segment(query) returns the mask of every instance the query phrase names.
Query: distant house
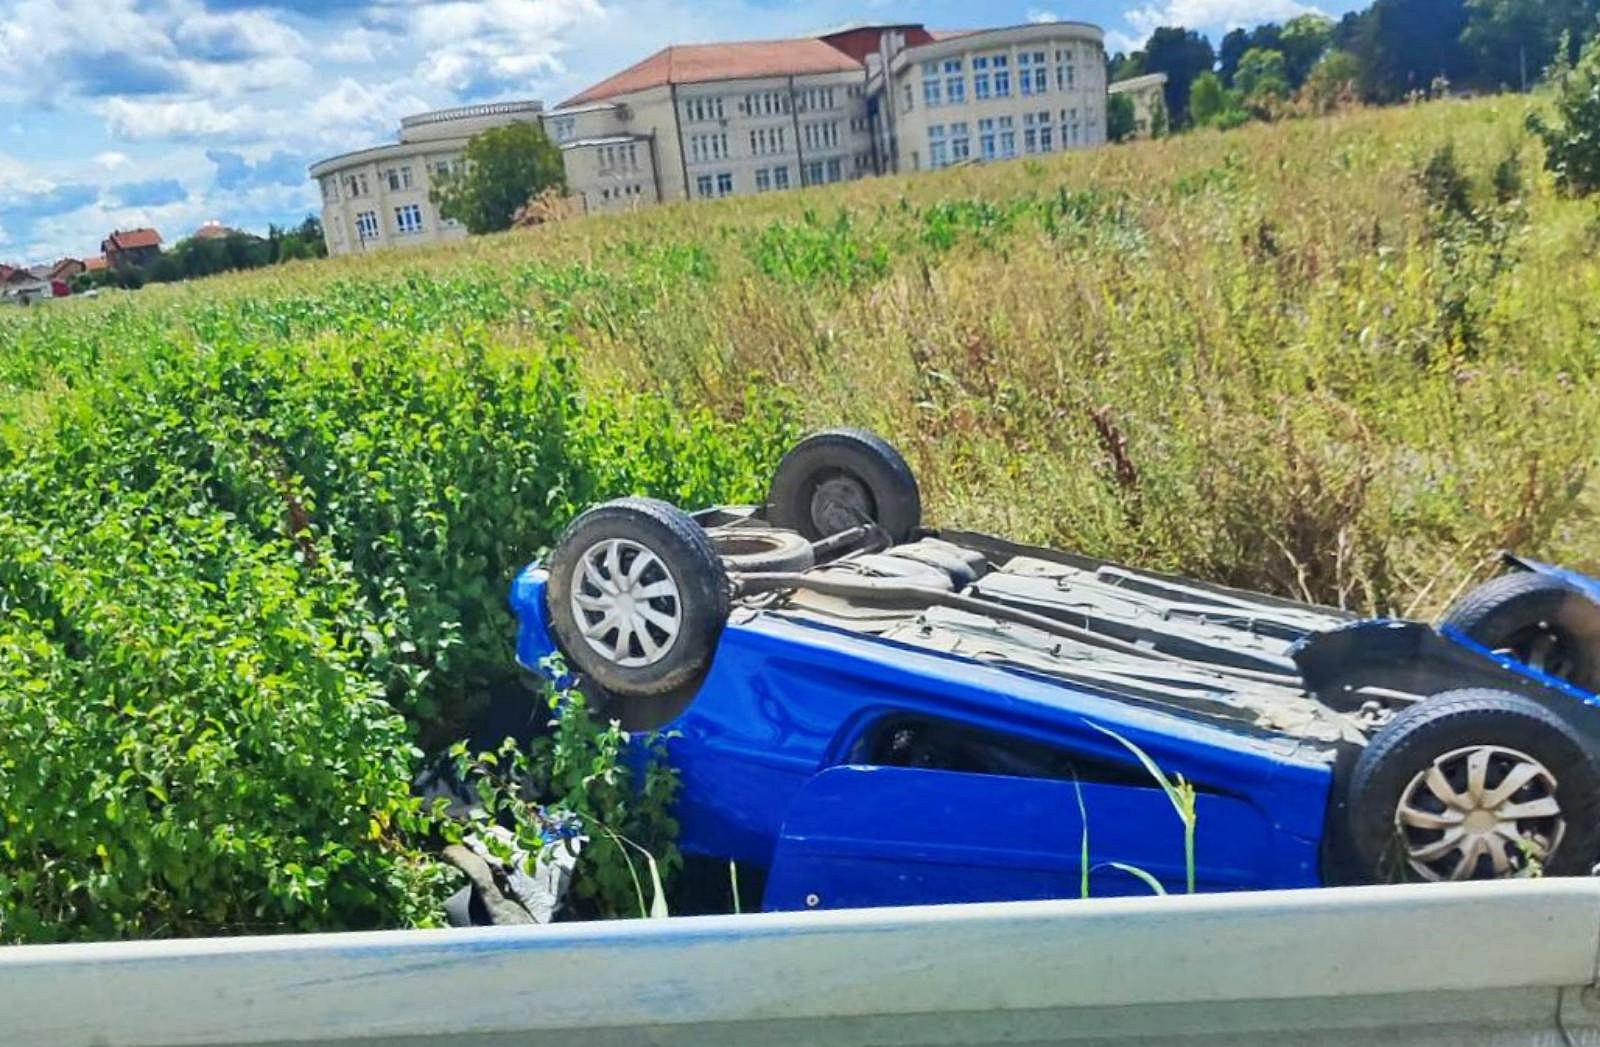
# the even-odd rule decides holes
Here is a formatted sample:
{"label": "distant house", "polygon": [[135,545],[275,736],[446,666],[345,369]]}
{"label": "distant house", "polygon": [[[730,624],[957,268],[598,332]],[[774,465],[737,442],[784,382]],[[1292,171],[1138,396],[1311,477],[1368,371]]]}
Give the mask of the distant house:
{"label": "distant house", "polygon": [[0,283],[0,300],[25,304],[40,298],[55,297],[55,289],[47,267],[28,268],[0,266],[5,271]]}
{"label": "distant house", "polygon": [[104,254],[88,258],[83,260],[84,272],[99,272],[107,270],[109,266],[106,258]]}
{"label": "distant house", "polygon": [[196,230],[192,237],[201,240],[208,240],[225,239],[230,236],[239,235],[239,231],[223,225],[219,222],[213,220],[205,223]]}
{"label": "distant house", "polygon": [[62,258],[49,271],[49,278],[55,281],[68,281],[86,271],[87,267],[83,260],[71,258]]}
{"label": "distant house", "polygon": [[161,236],[156,230],[149,228],[141,228],[132,230],[115,232],[102,242],[102,250],[108,266],[113,269],[144,266],[154,261],[160,254]]}

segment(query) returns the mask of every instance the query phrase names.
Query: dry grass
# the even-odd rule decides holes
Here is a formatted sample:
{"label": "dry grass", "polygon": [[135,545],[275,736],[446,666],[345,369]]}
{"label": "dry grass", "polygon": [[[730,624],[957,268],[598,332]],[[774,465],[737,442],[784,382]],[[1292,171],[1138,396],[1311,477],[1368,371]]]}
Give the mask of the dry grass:
{"label": "dry grass", "polygon": [[[58,331],[126,313],[181,336],[196,311],[218,303],[320,298],[331,282],[412,286],[456,279],[506,298],[462,315],[515,353],[576,345],[589,388],[665,390],[676,403],[737,416],[754,397],[788,397],[808,424],[868,424],[901,443],[922,477],[930,518],[1363,609],[1431,613],[1502,545],[1592,566],[1600,562],[1591,480],[1600,410],[1595,391],[1600,302],[1594,210],[1553,195],[1522,127],[1521,98],[1372,111],[915,177],[557,223],[435,250],[322,262],[142,293],[134,304],[70,310],[43,326]],[[1442,222],[1416,174],[1448,142],[1494,223]],[[1519,155],[1527,190],[1498,208],[1487,189],[1492,168]],[[31,334],[16,323],[0,326],[3,340]]]}

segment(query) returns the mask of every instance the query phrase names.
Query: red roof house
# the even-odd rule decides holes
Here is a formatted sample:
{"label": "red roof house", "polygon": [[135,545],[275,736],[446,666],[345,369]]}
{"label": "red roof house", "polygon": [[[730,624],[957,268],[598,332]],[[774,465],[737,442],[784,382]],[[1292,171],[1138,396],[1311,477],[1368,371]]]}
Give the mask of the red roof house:
{"label": "red roof house", "polygon": [[161,236],[156,230],[149,228],[139,228],[131,230],[113,232],[101,245],[108,266],[112,268],[146,265],[160,254]]}

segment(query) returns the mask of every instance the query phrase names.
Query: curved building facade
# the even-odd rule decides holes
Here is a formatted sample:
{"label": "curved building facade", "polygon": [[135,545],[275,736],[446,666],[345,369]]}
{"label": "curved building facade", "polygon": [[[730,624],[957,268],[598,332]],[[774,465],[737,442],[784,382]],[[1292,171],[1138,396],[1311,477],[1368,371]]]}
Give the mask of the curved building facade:
{"label": "curved building facade", "polygon": [[428,197],[439,175],[459,168],[468,139],[484,130],[518,121],[539,123],[544,106],[536,100],[463,106],[404,117],[397,142],[339,155],[313,164],[309,170],[321,193],[324,236],[331,256],[391,247],[435,243],[464,237],[467,231],[459,223],[442,219]]}

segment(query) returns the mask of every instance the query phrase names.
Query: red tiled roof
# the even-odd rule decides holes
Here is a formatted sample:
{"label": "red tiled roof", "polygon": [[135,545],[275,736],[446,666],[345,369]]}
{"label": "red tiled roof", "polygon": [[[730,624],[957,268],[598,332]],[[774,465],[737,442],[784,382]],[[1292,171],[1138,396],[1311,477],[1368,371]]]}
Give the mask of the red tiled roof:
{"label": "red tiled roof", "polygon": [[193,235],[195,239],[222,239],[235,234],[236,231],[216,221],[209,221],[198,228]]}
{"label": "red tiled roof", "polygon": [[664,85],[861,70],[861,64],[824,41],[813,38],[672,46],[660,51],[562,102],[559,108],[591,103],[621,95]]}
{"label": "red tiled roof", "polygon": [[156,230],[149,228],[140,228],[131,230],[113,232],[107,241],[114,249],[123,250],[159,246],[162,242],[160,234]]}
{"label": "red tiled roof", "polygon": [[108,269],[108,263],[104,255],[100,255],[84,259],[85,271],[98,271]]}

